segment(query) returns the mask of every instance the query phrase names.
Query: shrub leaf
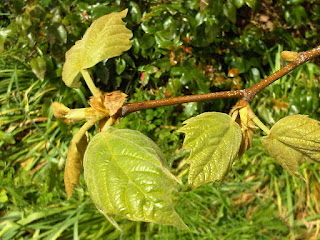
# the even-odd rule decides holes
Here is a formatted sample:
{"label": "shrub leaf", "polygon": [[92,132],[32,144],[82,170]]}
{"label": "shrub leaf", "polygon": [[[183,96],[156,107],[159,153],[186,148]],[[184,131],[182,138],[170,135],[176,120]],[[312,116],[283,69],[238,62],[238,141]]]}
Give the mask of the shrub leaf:
{"label": "shrub leaf", "polygon": [[99,210],[106,216],[109,214],[119,215],[135,221],[142,221],[174,226],[186,229],[188,228],[174,210],[171,198],[171,192],[175,186],[175,178],[164,165],[165,161],[164,157],[161,151],[152,140],[135,130],[119,129],[109,127],[104,131],[97,134],[90,142],[84,157],[84,176],[91,198]]}
{"label": "shrub leaf", "polygon": [[63,67],[62,78],[66,85],[73,88],[80,88],[80,70],[92,67],[93,66],[102,60],[118,56],[123,52],[131,48],[132,43],[130,39],[132,36],[132,32],[127,28],[122,20],[127,14],[127,10],[123,10],[125,11],[112,13],[101,17],[94,21],[90,27],[89,27],[81,40],[77,41],[73,47],[66,52],[66,60]]}
{"label": "shrub leaf", "polygon": [[43,81],[45,76],[45,73],[47,69],[46,65],[46,61],[42,58],[40,57],[35,58],[31,59],[30,64],[31,67],[33,72],[39,79]]}
{"label": "shrub leaf", "polygon": [[211,112],[207,113],[203,113],[184,122],[186,125],[178,131],[182,132],[186,134],[183,147],[192,151],[187,161],[190,166],[188,181],[190,187],[195,188],[203,184],[220,180],[223,181],[227,174],[235,158],[237,157],[241,142],[241,130],[238,124],[227,114],[215,112]]}
{"label": "shrub leaf", "polygon": [[320,129],[319,122],[310,118],[305,115],[291,115],[279,120],[271,129],[269,135],[261,139],[263,145],[267,150],[271,156],[275,158],[283,168],[289,172],[289,173],[302,178],[298,171],[298,165],[304,161],[320,162]]}

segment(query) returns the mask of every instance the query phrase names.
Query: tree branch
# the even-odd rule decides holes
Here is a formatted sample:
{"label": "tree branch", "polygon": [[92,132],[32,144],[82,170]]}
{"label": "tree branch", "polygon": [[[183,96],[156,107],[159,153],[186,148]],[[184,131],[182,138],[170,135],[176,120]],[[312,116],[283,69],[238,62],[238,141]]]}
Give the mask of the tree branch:
{"label": "tree branch", "polygon": [[290,72],[291,71],[309,60],[314,58],[320,55],[320,46],[319,46],[311,50],[299,53],[298,57],[293,61],[288,64],[276,72],[264,79],[258,83],[246,89],[233,91],[228,91],[216,92],[204,94],[182,96],[180,97],[167,98],[156,100],[146,101],[142,102],[128,103],[123,106],[121,116],[123,117],[130,113],[146,109],[172,105],[191,102],[195,102],[215,99],[226,98],[240,98],[246,101],[251,101],[255,95],[269,85]]}
{"label": "tree branch", "polygon": [[235,91],[228,91],[216,92],[204,94],[190,95],[170,98],[166,98],[157,100],[152,100],[148,101],[131,103],[125,104],[122,108],[122,116],[125,116],[130,113],[146,109],[172,105],[191,102],[195,102],[214,99],[225,98],[240,98],[244,97],[244,90],[237,90]]}
{"label": "tree branch", "polygon": [[320,46],[317,47],[312,49],[308,51],[302,52],[300,52],[298,57],[296,59],[285,66],[271,75],[264,79],[258,83],[246,89],[245,88],[246,95],[243,100],[251,101],[258,92],[259,92],[269,85],[277,80],[290,72],[296,68],[309,60],[314,58],[320,55]]}

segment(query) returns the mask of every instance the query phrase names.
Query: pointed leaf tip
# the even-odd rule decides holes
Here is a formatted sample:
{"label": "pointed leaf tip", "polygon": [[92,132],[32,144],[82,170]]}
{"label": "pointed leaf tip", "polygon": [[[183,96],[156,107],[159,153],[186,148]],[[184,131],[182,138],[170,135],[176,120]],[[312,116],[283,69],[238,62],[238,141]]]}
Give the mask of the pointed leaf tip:
{"label": "pointed leaf tip", "polygon": [[192,188],[196,188],[208,182],[223,181],[229,171],[234,159],[237,157],[242,137],[239,125],[227,114],[215,112],[210,112],[204,113],[185,121],[186,125],[178,131],[182,132],[186,134],[185,139],[183,144],[183,148],[191,150],[191,153],[187,161],[190,165],[188,183]]}
{"label": "pointed leaf tip", "polygon": [[132,39],[132,32],[127,28],[122,20],[127,15],[127,10],[123,10],[125,11],[112,13],[101,17],[93,22],[84,35],[82,39],[76,42],[74,46],[69,49],[66,53],[66,60],[63,67],[62,78],[66,85],[72,88],[79,88],[81,84],[79,83],[80,75],[80,70],[92,67],[99,62],[106,59],[121,55],[121,53],[130,49],[132,44],[131,37]]}
{"label": "pointed leaf tip", "polygon": [[320,130],[319,121],[312,119],[305,115],[292,115],[281,119],[272,127],[268,136],[262,138],[261,141],[263,145],[267,150],[271,156],[275,158],[283,168],[291,174],[301,178],[303,178],[298,171],[298,167],[300,163],[308,161],[316,162],[320,162]]}

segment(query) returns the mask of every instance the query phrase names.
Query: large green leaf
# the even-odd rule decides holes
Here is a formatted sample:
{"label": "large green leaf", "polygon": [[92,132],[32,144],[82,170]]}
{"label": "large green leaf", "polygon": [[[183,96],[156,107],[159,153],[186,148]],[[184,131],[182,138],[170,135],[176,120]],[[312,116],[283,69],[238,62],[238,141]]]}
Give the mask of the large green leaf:
{"label": "large green leaf", "polygon": [[171,199],[171,192],[175,186],[175,178],[164,165],[165,160],[161,151],[152,140],[135,130],[119,129],[109,127],[107,130],[97,134],[90,142],[84,157],[84,176],[91,198],[101,212],[109,218],[108,214],[120,215],[135,221],[143,221],[174,226],[187,229],[187,227],[175,211]]}
{"label": "large green leaf", "polygon": [[298,171],[298,164],[307,161],[320,162],[320,129],[319,122],[310,118],[305,115],[291,115],[293,116],[288,116],[278,121],[271,129],[269,134],[261,139],[263,146],[268,150],[269,154],[275,158],[282,166],[285,169],[290,173],[296,176],[301,177]]}
{"label": "large green leaf", "polygon": [[225,177],[238,153],[242,137],[239,125],[227,114],[215,112],[211,112],[207,113],[203,113],[184,122],[187,124],[178,131],[180,131],[186,134],[183,147],[192,151],[186,163],[190,164],[190,168],[188,180],[189,185],[193,188],[195,188],[203,184],[220,180],[222,181]]}
{"label": "large green leaf", "polygon": [[80,70],[92,67],[100,61],[120,55],[121,53],[130,49],[133,42],[129,40],[132,36],[132,32],[126,28],[125,23],[121,20],[127,15],[127,10],[109,14],[101,17],[93,22],[86,32],[81,40],[77,41],[73,47],[66,52],[66,60],[63,67],[62,78],[66,85],[70,87],[76,88],[80,87],[79,77],[80,79]]}

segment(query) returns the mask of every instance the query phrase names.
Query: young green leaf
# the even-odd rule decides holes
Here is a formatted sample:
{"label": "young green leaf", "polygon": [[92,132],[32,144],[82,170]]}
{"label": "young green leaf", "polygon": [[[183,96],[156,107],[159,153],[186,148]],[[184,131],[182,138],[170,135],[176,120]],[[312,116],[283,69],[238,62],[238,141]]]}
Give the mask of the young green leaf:
{"label": "young green leaf", "polygon": [[91,197],[96,206],[103,214],[109,218],[109,214],[119,215],[135,221],[144,221],[167,225],[172,225],[177,227],[186,229],[188,228],[174,210],[170,194],[175,186],[175,178],[164,165],[165,161],[164,157],[161,151],[152,140],[135,130],[119,129],[109,127],[104,131],[98,133],[90,142],[84,157],[84,176]]}
{"label": "young green leaf", "polygon": [[190,169],[188,183],[193,189],[203,184],[220,180],[223,181],[227,174],[235,158],[237,157],[241,142],[241,130],[238,124],[227,114],[215,112],[211,112],[207,113],[203,113],[184,122],[187,124],[178,131],[180,131],[186,134],[184,142],[184,148],[192,150],[187,162],[190,164]]}
{"label": "young green leaf", "polygon": [[123,52],[131,48],[132,42],[130,39],[132,36],[132,32],[126,28],[125,23],[121,20],[127,15],[127,10],[123,10],[125,11],[112,13],[101,17],[93,22],[86,32],[81,40],[77,41],[73,47],[67,51],[65,63],[63,67],[62,78],[66,85],[73,88],[77,88],[81,85],[79,81],[80,75],[80,70],[92,67],[93,66],[102,60],[118,56]]}
{"label": "young green leaf", "polygon": [[293,116],[288,116],[278,121],[271,129],[269,135],[261,139],[263,146],[266,148],[270,155],[274,157],[282,166],[286,170],[291,174],[302,178],[298,171],[298,164],[307,161],[320,162],[320,129],[319,122],[310,118],[305,115],[291,115]]}

